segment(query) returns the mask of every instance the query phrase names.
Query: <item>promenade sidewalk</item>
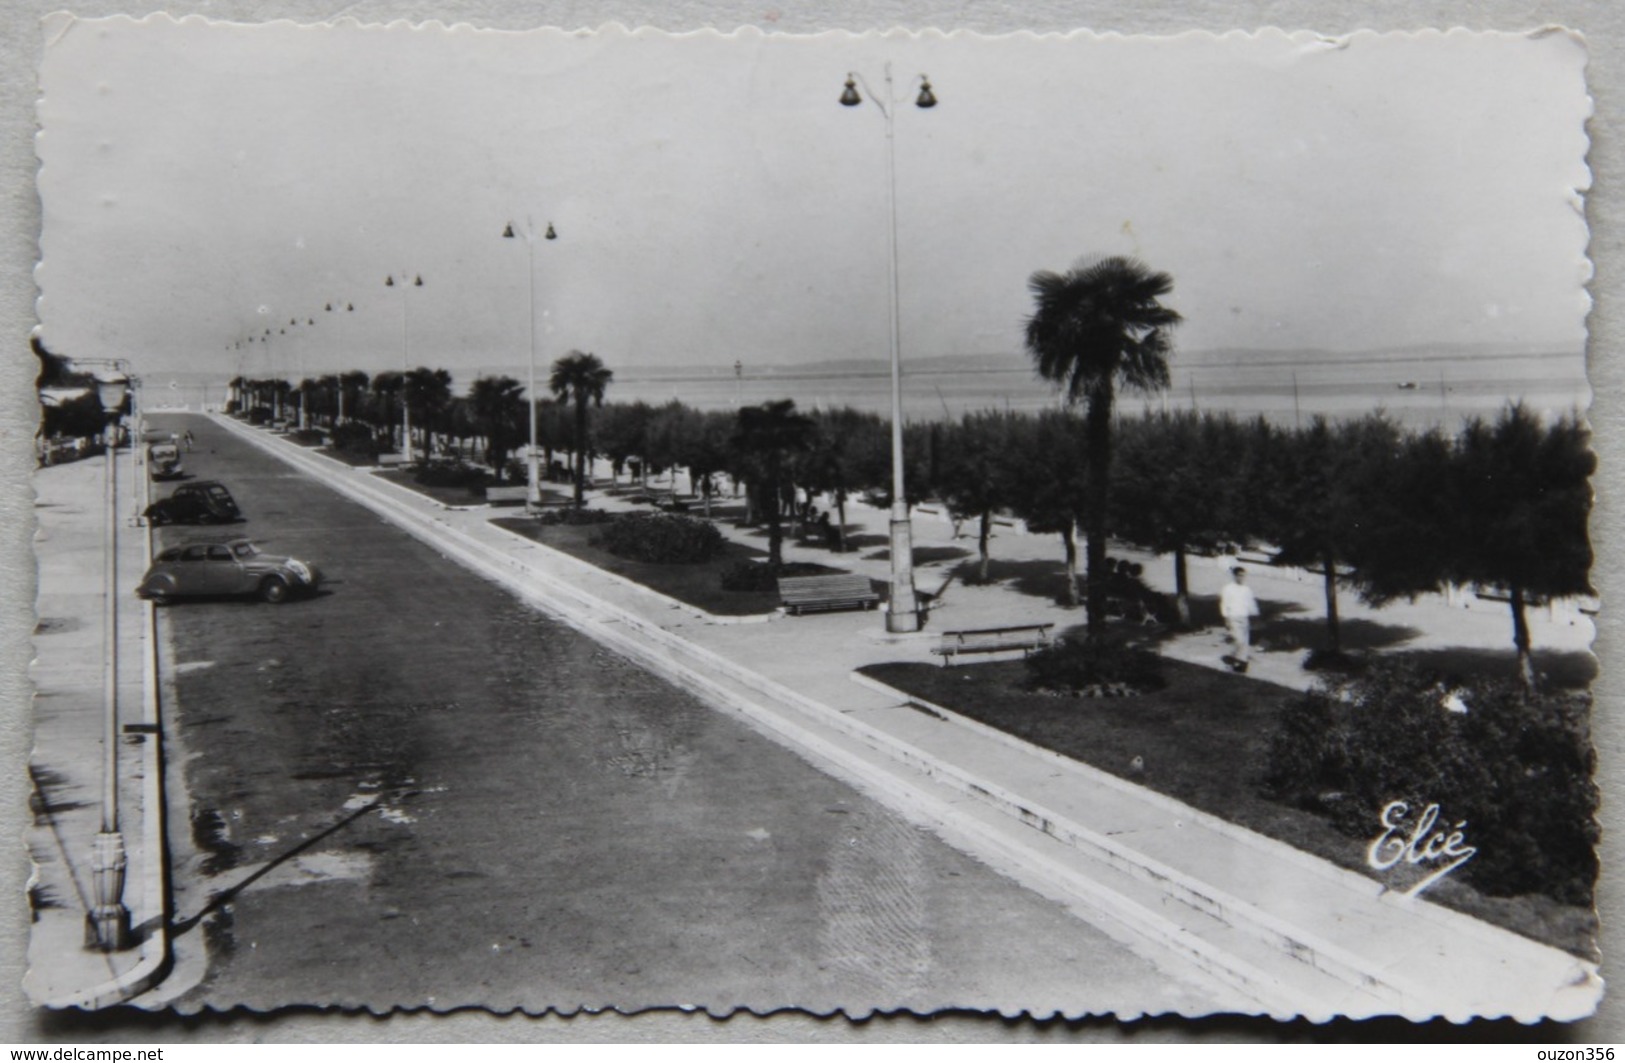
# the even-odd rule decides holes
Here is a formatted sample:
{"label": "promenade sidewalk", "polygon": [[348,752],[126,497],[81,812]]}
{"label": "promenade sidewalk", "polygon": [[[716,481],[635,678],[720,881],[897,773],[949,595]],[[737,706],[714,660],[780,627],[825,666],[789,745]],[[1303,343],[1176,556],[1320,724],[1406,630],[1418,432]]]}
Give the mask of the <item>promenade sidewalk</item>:
{"label": "promenade sidewalk", "polygon": [[118,694],[120,729],[118,756],[118,822],[128,857],[124,901],[131,914],[133,944],[126,952],[106,953],[86,946],[86,917],[96,897],[91,868],[92,844],[101,827],[104,712],[104,460],[97,458],[43,468],[35,474],[39,587],[32,678],[35,685],[33,750],[31,760],[33,822],[25,840],[35,868],[30,890],[33,913],[25,991],[38,1005],[95,1009],[126,1001],[161,978],[167,963],[161,800],[161,753],[150,636],[151,609],[132,592],[149,558],[147,530],[134,524],[131,463],[122,452],[118,461]]}
{"label": "promenade sidewalk", "polygon": [[[217,420],[532,602],[778,739],[1028,886],[1057,899],[1158,962],[1203,971],[1230,991],[1234,1010],[1322,1019],[1334,1016],[1576,1018],[1592,1011],[1602,988],[1594,965],[1457,913],[1387,892],[1378,883],[1104,773],[948,713],[922,711],[895,692],[853,680],[856,668],[886,660],[929,660],[933,633],[889,637],[878,614],[857,612],[724,624],[642,587],[495,526],[490,508],[449,509],[416,492],[228,419]],[[1049,619],[1067,626],[1082,615],[1000,585],[965,587],[953,583],[940,598],[927,632]],[[999,557],[1050,556],[1037,539],[1006,533],[996,547]],[[841,557],[841,564],[881,579],[888,565],[882,552]],[[947,556],[918,570],[921,590],[938,590],[956,559]],[[921,520],[916,541],[920,547],[952,545],[951,527]],[[1284,580],[1258,588],[1263,599],[1291,592],[1315,600],[1319,587]],[[1570,625],[1553,625],[1536,639],[1578,641]],[[1489,647],[1493,624],[1462,629]],[[1448,638],[1442,631],[1417,623],[1418,638]]]}

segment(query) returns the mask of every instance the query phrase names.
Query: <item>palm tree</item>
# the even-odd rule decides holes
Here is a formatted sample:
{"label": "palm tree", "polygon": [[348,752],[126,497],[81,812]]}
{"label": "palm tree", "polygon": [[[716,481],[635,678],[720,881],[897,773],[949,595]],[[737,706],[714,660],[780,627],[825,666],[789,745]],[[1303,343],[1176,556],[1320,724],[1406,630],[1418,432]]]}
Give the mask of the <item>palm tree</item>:
{"label": "palm tree", "polygon": [[575,472],[574,503],[578,508],[583,505],[588,435],[588,403],[601,407],[606,390],[613,378],[613,371],[607,368],[596,355],[573,350],[554,362],[550,373],[549,387],[557,399],[573,401],[575,412]]}
{"label": "palm tree", "polygon": [[488,459],[494,468],[499,482],[504,479],[508,456],[521,437],[525,420],[523,386],[515,378],[504,376],[481,376],[473,382],[469,397],[474,423],[486,438]]}
{"label": "palm tree", "polygon": [[1150,393],[1168,387],[1169,331],[1182,320],[1179,314],[1158,302],[1172,290],[1172,279],[1132,258],[1116,256],[1079,264],[1064,274],[1039,270],[1028,281],[1037,305],[1025,328],[1025,343],[1040,376],[1061,388],[1069,406],[1085,401],[1088,474],[1085,503],[1087,632],[1092,639],[1104,633],[1107,578],[1105,569],[1112,421],[1117,385]]}
{"label": "palm tree", "polygon": [[400,422],[395,406],[404,386],[404,374],[399,371],[390,370],[377,373],[371,381],[371,389],[375,402],[374,418],[373,423],[375,427],[388,433],[392,441],[394,437],[394,426]]}
{"label": "palm tree", "polygon": [[441,414],[449,403],[451,396],[452,377],[448,371],[442,368],[419,367],[408,372],[405,377],[404,398],[422,434],[423,445],[419,451],[426,462],[433,453],[432,431]]}
{"label": "palm tree", "polygon": [[337,418],[340,422],[357,417],[360,399],[368,389],[369,379],[365,373],[352,370],[340,374]]}
{"label": "palm tree", "polygon": [[795,454],[805,452],[812,444],[816,428],[813,419],[796,412],[793,400],[786,399],[739,409],[733,445],[759,480],[757,494],[761,498],[769,533],[769,564],[782,564],[782,531],[779,518],[787,467]]}

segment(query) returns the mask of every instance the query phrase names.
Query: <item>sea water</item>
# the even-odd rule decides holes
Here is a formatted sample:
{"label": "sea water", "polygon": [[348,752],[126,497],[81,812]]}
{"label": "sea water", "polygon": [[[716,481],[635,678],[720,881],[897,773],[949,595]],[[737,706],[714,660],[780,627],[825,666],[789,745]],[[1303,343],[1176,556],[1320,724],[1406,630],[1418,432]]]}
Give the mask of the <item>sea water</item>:
{"label": "sea water", "polygon": [[[1244,418],[1263,416],[1284,427],[1307,423],[1316,415],[1337,421],[1381,410],[1407,427],[1458,430],[1467,417],[1494,418],[1509,402],[1520,401],[1535,414],[1549,418],[1585,412],[1591,397],[1583,352],[1531,349],[1419,348],[1380,352],[1276,351],[1176,351],[1170,361],[1170,386],[1153,394],[1122,391],[1116,408],[1127,417],[1148,410],[1226,411]],[[701,410],[728,410],[791,398],[802,411],[846,407],[885,415],[890,410],[890,365],[883,359],[857,359],[786,365],[659,366],[605,359],[615,374],[606,401],[660,404],[675,400]],[[902,359],[901,394],[906,421],[956,419],[967,412],[993,410],[1031,412],[1063,405],[1056,387],[1036,375],[1029,358],[1019,352]],[[156,407],[218,405],[225,397],[225,380],[214,373],[157,374],[162,386],[148,387],[146,397]],[[485,365],[478,372],[526,378],[526,366]],[[454,391],[465,394],[476,373],[453,368]]]}

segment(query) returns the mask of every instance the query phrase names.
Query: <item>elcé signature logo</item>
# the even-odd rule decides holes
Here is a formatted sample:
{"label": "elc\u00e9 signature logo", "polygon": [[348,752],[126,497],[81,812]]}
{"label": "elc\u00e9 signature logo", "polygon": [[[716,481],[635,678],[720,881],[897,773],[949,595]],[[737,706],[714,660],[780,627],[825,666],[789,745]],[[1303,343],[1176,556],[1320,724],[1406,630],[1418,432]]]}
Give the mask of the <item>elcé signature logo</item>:
{"label": "elc\u00e9 signature logo", "polygon": [[1384,830],[1369,846],[1367,856],[1369,866],[1382,872],[1401,864],[1434,866],[1431,872],[1404,892],[1405,897],[1414,897],[1473,858],[1478,849],[1465,844],[1465,821],[1457,822],[1451,830],[1433,830],[1441,812],[1438,804],[1429,804],[1413,824],[1407,826],[1408,802],[1397,800],[1385,805],[1380,817]]}

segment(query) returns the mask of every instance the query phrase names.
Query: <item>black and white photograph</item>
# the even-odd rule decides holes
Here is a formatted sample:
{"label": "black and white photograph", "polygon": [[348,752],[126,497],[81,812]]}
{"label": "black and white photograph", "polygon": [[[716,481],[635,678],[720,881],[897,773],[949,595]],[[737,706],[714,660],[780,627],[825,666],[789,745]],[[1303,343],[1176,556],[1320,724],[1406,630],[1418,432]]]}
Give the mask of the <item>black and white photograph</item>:
{"label": "black and white photograph", "polygon": [[1602,1000],[1597,750],[1596,444],[1590,415],[1587,43],[1571,30],[1162,33],[787,32],[761,25],[683,33],[613,24],[515,31],[339,18],[321,23],[58,15],[39,27],[37,321],[13,346],[35,377],[33,728],[28,764],[26,996],[37,1011],[132,1009],[179,1015],[280,1009],[884,1013],[965,1010],[1011,1016],[1578,1021]]}

